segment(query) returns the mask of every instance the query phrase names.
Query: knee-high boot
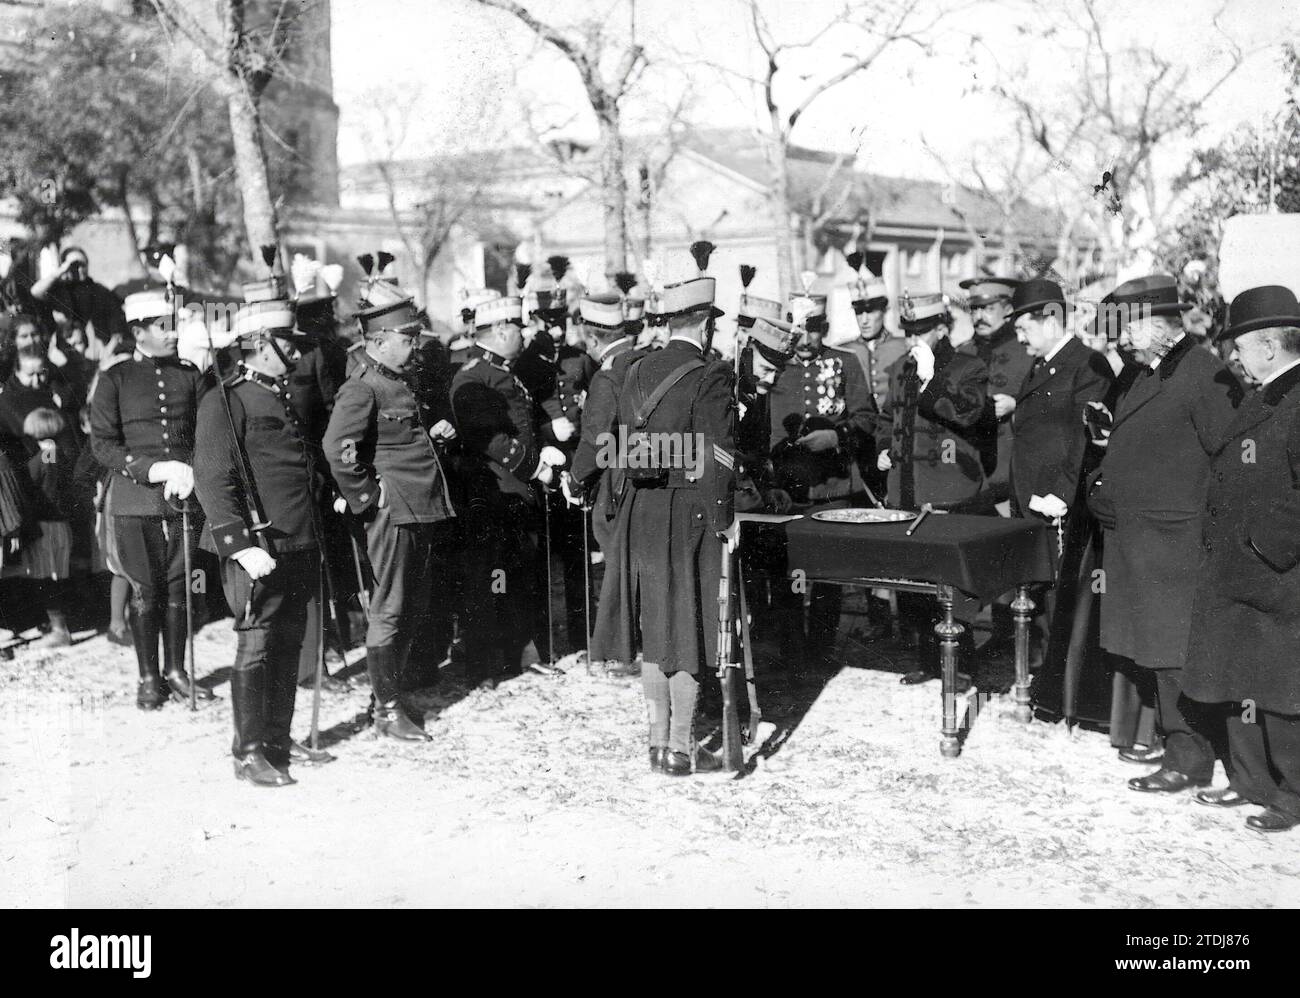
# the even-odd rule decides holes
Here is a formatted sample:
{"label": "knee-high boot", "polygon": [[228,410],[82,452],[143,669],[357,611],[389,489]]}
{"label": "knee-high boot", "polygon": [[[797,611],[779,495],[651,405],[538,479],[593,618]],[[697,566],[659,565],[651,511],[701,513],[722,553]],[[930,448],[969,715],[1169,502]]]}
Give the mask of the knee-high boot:
{"label": "knee-high boot", "polygon": [[267,670],[263,664],[247,669],[237,669],[231,673],[232,710],[235,732],[232,750],[235,758],[234,769],[236,776],[257,786],[282,786],[297,782],[269,762],[265,754],[268,714]]}
{"label": "knee-high boot", "polygon": [[165,695],[160,686],[159,659],[159,638],[160,624],[156,608],[138,599],[133,600],[129,622],[140,675],[137,698],[137,707],[146,710],[162,707]]}
{"label": "knee-high boot", "polygon": [[[164,643],[164,674],[167,684],[178,699],[189,700],[191,692],[191,680],[185,668],[185,655],[188,637],[185,603],[168,603],[166,611],[166,631]],[[195,685],[195,693],[197,700],[213,700],[214,696],[209,689]]]}

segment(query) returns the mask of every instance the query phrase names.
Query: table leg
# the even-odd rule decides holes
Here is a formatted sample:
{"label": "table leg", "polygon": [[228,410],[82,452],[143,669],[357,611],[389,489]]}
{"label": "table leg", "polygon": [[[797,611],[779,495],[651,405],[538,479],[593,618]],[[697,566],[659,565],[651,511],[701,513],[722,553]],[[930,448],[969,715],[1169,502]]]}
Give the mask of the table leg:
{"label": "table leg", "polygon": [[1017,595],[1011,605],[1014,617],[1015,635],[1015,683],[1013,693],[1016,705],[1015,714],[1017,720],[1028,724],[1032,719],[1032,711],[1030,691],[1029,658],[1029,629],[1031,614],[1035,607],[1034,601],[1030,598],[1028,586],[1017,586]]}
{"label": "table leg", "polygon": [[942,586],[936,591],[943,617],[934,627],[939,640],[941,672],[943,722],[941,742],[941,754],[948,758],[956,758],[960,753],[956,699],[957,652],[959,639],[965,628],[953,618],[953,593],[950,587]]}

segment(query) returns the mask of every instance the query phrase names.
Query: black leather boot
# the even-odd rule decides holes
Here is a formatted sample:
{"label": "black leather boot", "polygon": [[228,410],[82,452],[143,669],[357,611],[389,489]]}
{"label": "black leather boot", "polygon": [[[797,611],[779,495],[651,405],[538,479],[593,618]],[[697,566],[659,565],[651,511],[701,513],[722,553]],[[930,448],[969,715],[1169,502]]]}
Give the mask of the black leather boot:
{"label": "black leather boot", "polygon": [[266,712],[264,742],[264,755],[274,765],[281,768],[287,767],[292,756],[291,726],[295,707],[297,688],[296,682],[297,664],[296,656],[291,652],[287,656],[281,650],[278,655],[274,652],[268,656],[266,671]]}
{"label": "black leather boot", "polygon": [[296,782],[287,773],[273,766],[264,753],[265,728],[267,712],[267,697],[265,667],[260,665],[253,668],[233,671],[231,675],[231,695],[235,734],[232,749],[234,756],[234,771],[237,778],[262,787],[286,786]]}
{"label": "black leather boot", "polygon": [[157,614],[153,608],[135,605],[130,615],[129,623],[138,663],[140,677],[136,705],[143,710],[158,709],[165,701],[165,694],[160,687],[159,660],[159,624]]}
{"label": "black leather boot", "polygon": [[[166,631],[164,643],[164,674],[166,682],[174,697],[181,701],[189,701],[191,692],[191,681],[185,669],[185,651],[187,643],[186,608],[184,603],[178,604],[168,603],[166,615]],[[195,684],[195,696],[197,700],[209,701],[215,699],[211,691]]]}
{"label": "black leather boot", "polygon": [[404,741],[428,741],[432,738],[410,719],[398,700],[397,677],[398,666],[397,649],[393,646],[367,646],[367,668],[371,681],[374,698],[374,724],[377,735]]}

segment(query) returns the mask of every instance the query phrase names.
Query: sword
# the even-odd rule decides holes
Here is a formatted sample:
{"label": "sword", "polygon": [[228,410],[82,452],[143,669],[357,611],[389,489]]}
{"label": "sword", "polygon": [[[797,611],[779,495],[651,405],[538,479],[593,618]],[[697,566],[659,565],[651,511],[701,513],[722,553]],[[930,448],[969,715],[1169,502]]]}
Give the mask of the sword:
{"label": "sword", "polygon": [[552,595],[553,579],[550,518],[549,510],[550,502],[550,494],[544,484],[541,488],[544,516],[546,572],[546,589],[545,600],[547,615],[547,665],[554,668],[555,662],[553,651],[553,632],[554,634]]}
{"label": "sword", "polygon": [[590,617],[590,597],[591,593],[590,576],[590,568],[591,562],[588,536],[590,528],[590,509],[584,500],[580,505],[583,523],[584,583],[584,627],[587,646],[586,651],[586,659],[589,666],[591,661],[591,651],[592,635]]}
{"label": "sword", "polygon": [[190,505],[187,498],[181,504],[183,543],[183,563],[185,575],[186,649],[190,682],[190,708],[192,712],[197,712],[197,684],[198,680],[194,650],[192,582],[191,532]]}

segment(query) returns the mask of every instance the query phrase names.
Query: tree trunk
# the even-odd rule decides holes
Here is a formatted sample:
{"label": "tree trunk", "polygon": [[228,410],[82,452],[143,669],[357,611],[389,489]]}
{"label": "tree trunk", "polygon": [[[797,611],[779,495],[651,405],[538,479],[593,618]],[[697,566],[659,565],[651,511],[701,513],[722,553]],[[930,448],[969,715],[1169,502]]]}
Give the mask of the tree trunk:
{"label": "tree trunk", "polygon": [[604,225],[605,274],[612,287],[615,273],[627,270],[627,226],[626,211],[627,187],[624,169],[624,151],[619,109],[614,102],[606,99],[603,105],[597,108],[599,128],[602,145],[601,172]]}
{"label": "tree trunk", "polygon": [[789,187],[787,148],[780,136],[779,122],[774,111],[774,133],[769,137],[768,154],[770,179],[767,197],[777,260],[778,286],[778,297],[783,303],[795,287],[795,270],[790,208],[788,199]]}
{"label": "tree trunk", "polygon": [[253,260],[260,260],[259,247],[266,245],[278,245],[278,224],[268,176],[259,110],[255,101],[243,83],[237,80],[227,95],[228,111],[234,146],[236,170],[240,189],[245,227]]}

